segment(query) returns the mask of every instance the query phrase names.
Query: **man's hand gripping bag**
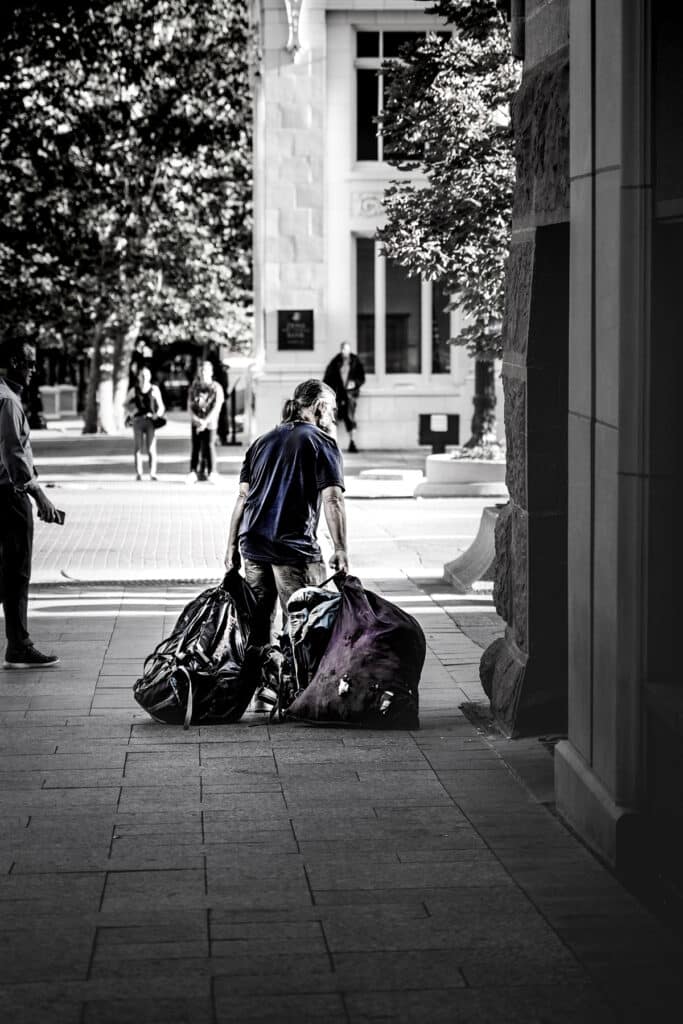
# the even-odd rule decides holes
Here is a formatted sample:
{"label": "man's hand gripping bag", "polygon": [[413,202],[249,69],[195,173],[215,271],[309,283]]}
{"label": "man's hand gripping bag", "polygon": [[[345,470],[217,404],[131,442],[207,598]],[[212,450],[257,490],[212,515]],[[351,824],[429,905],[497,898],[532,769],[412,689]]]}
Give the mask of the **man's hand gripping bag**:
{"label": "man's hand gripping bag", "polygon": [[363,588],[357,577],[346,576],[340,584],[341,603],[327,648],[318,665],[314,678],[305,690],[297,696],[285,714],[285,718],[314,723],[357,725],[372,728],[419,729],[418,685],[425,658],[426,646],[424,635],[419,623],[410,615],[390,602]]}

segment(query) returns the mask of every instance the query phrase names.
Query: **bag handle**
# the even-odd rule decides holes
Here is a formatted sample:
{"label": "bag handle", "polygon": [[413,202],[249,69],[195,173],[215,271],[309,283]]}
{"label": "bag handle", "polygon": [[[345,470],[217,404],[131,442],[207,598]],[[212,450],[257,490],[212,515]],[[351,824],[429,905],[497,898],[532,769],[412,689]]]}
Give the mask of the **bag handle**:
{"label": "bag handle", "polygon": [[333,581],[339,586],[347,574],[346,570],[338,570],[330,576],[321,583],[319,584],[320,588],[325,586],[329,583]]}
{"label": "bag handle", "polygon": [[187,731],[191,722],[193,711],[193,694],[192,679],[190,673],[184,667],[180,666],[176,669],[176,672],[183,672],[187,679],[188,687],[188,691],[186,709],[183,724],[183,730]]}

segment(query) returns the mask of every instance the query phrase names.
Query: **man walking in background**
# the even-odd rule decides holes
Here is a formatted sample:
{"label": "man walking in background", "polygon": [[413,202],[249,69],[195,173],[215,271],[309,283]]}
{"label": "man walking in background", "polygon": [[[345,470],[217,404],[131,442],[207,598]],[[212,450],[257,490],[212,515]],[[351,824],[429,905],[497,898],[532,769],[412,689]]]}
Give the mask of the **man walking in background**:
{"label": "man walking in background", "polygon": [[278,598],[284,614],[290,595],[303,586],[321,584],[325,575],[317,533],[320,510],[322,506],[334,548],[330,566],[335,571],[348,570],[342,458],[333,436],[335,401],[333,391],[319,380],[307,380],[297,386],[292,399],[285,403],[281,424],[256,440],[246,452],[240,476],[240,490],[231,520],[225,561],[226,569],[239,568],[243,559],[245,579],[260,599],[265,623],[272,625]]}
{"label": "man walking in background", "polygon": [[363,365],[359,357],[351,352],[349,342],[345,341],[341,343],[340,353],[332,359],[325,370],[324,381],[335,393],[338,420],[344,423],[349,436],[349,444],[348,451],[355,454],[358,450],[355,443],[355,432],[357,425],[355,416],[357,403],[361,387],[365,380],[365,373]]}
{"label": "man walking in background", "polygon": [[6,339],[0,345],[0,597],[4,610],[7,645],[4,667],[10,669],[44,668],[55,665],[60,661],[55,655],[41,653],[32,644],[28,630],[28,596],[31,571],[33,528],[33,515],[30,497],[35,501],[39,518],[46,522],[61,522],[60,513],[45,495],[36,478],[29,436],[29,427],[21,401],[22,390],[29,384],[36,367],[34,347],[17,339]]}

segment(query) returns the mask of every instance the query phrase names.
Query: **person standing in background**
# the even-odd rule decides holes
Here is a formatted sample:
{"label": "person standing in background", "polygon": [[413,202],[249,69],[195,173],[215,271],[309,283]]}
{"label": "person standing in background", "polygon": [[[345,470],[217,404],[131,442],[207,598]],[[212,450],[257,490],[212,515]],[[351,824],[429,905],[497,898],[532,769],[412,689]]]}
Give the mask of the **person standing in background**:
{"label": "person standing in background", "polygon": [[217,483],[215,444],[220,412],[225,398],[224,391],[220,384],[213,379],[213,367],[211,362],[207,360],[201,364],[199,374],[191,384],[188,397],[188,409],[191,421],[191,460],[187,483],[192,484],[199,480],[198,471],[201,459],[209,483]]}
{"label": "person standing in background", "polygon": [[129,374],[129,389],[136,386],[140,372],[145,367],[151,368],[153,352],[151,348],[140,338],[136,343],[131,353],[128,372]]}
{"label": "person standing in background", "polygon": [[35,347],[16,339],[5,339],[0,345],[0,600],[4,610],[7,645],[4,669],[41,669],[57,665],[60,659],[52,654],[44,654],[34,647],[28,631],[28,596],[31,571],[33,535],[33,515],[30,497],[36,504],[39,518],[46,523],[63,523],[63,516],[47,497],[38,483],[34,466],[27,418],[21,403],[22,390],[29,385],[36,366]]}
{"label": "person standing in background", "polygon": [[159,388],[152,383],[151,372],[148,367],[143,367],[139,373],[135,386],[130,388],[127,397],[126,408],[133,427],[136,478],[139,482],[142,478],[143,455],[146,449],[149,461],[150,480],[157,481],[157,458],[156,425],[159,419],[164,416],[165,408]]}
{"label": "person standing in background", "polygon": [[365,374],[362,362],[356,354],[352,353],[349,343],[344,341],[341,345],[339,354],[332,359],[325,370],[324,381],[335,393],[337,408],[337,420],[343,422],[349,435],[349,453],[356,453],[358,449],[355,443],[356,419],[356,408],[360,390],[365,380]]}

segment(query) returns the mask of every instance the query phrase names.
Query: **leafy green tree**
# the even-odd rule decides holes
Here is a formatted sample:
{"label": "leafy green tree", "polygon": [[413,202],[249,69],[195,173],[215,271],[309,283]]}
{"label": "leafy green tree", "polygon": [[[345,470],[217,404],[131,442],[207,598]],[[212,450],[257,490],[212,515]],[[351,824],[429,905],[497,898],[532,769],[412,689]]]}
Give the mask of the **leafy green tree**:
{"label": "leafy green tree", "polygon": [[92,358],[85,430],[118,428],[130,351],[138,337],[162,343],[182,339],[246,349],[251,337],[251,108],[248,65],[250,45],[246,0],[117,0],[12,3],[3,16],[0,50],[0,327],[71,348],[86,347]]}
{"label": "leafy green tree", "polygon": [[388,160],[402,170],[420,171],[424,180],[403,179],[392,182],[385,194],[386,225],[378,232],[386,253],[400,262],[411,273],[441,281],[467,319],[463,329],[453,342],[464,345],[476,359],[474,413],[470,446],[478,444],[489,435],[495,420],[495,391],[492,360],[501,354],[501,331],[504,297],[504,278],[510,240],[514,161],[509,105],[519,81],[519,69],[511,57],[507,23],[495,0],[441,0],[430,11],[445,18],[456,30],[450,38],[434,35],[403,51],[401,60],[386,62],[386,99],[381,125]]}

